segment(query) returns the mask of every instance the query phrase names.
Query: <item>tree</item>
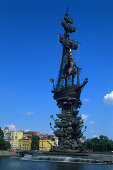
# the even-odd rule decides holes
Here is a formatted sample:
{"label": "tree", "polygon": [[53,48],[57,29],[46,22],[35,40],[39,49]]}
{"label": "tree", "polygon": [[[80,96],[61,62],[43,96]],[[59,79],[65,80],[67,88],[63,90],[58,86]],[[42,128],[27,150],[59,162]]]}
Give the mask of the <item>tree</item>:
{"label": "tree", "polygon": [[109,140],[107,136],[100,135],[99,138],[101,142],[108,142],[108,140]]}
{"label": "tree", "polygon": [[85,146],[86,144],[86,149],[90,150],[91,151],[103,151],[101,152],[106,151],[112,151],[113,149],[113,141],[112,140],[108,140],[110,139],[106,136],[101,135],[101,136],[98,137],[100,138],[95,137],[97,138],[87,139]]}
{"label": "tree", "polygon": [[40,137],[34,134],[32,136],[31,146],[31,150],[39,150],[39,141]]}
{"label": "tree", "polygon": [[1,128],[0,126],[0,150],[6,150],[11,148],[11,147],[10,143],[5,141],[3,138],[4,138],[4,134],[2,129]]}
{"label": "tree", "polygon": [[6,140],[5,145],[6,150],[9,149],[11,149],[11,144],[7,141]]}
{"label": "tree", "polygon": [[2,129],[1,128],[0,126],[0,139],[3,139],[4,138],[4,134]]}
{"label": "tree", "polygon": [[109,140],[107,144],[107,150],[109,151],[113,151],[113,141],[111,140]]}

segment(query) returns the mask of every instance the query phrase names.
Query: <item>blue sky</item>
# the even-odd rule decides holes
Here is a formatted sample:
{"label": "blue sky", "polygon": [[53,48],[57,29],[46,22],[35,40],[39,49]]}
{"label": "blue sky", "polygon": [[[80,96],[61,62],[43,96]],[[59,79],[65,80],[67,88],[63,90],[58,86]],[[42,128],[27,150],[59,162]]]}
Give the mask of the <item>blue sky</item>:
{"label": "blue sky", "polygon": [[42,133],[51,133],[51,130],[49,126],[50,118],[51,113],[54,115],[60,112],[56,105],[56,103],[53,99],[53,94],[51,93],[52,85],[49,80],[51,77],[57,80],[59,69],[62,52],[62,46],[58,42],[58,37],[56,33],[63,33],[63,29],[58,19],[62,19],[68,5],[69,9],[69,13],[71,17],[75,19],[75,26],[79,29],[70,37],[80,42],[80,47],[78,51],[71,51],[74,57],[76,62],[82,69],[81,76],[81,83],[87,76],[89,81],[88,83],[81,93],[82,106],[79,114],[82,115],[85,120],[85,125],[87,125],[87,130],[84,135],[91,138],[92,136],[106,135],[113,140],[113,135],[112,131],[113,127],[113,69],[113,0],[78,0],[53,0],[15,0],[1,0],[0,3],[0,125],[3,129],[7,124],[11,129],[24,130],[28,129],[38,131]]}

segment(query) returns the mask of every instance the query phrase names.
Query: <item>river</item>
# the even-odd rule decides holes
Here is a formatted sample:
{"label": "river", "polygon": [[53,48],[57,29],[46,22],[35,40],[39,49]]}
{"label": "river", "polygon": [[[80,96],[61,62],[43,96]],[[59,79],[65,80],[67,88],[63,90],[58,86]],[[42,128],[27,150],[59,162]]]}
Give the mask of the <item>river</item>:
{"label": "river", "polygon": [[103,164],[96,164],[80,163],[72,163],[71,161],[71,163],[67,161],[68,162],[64,161],[66,162],[63,161],[61,162],[49,161],[45,161],[31,160],[33,159],[29,160],[26,160],[22,159],[19,157],[0,157],[0,170],[113,170],[113,165]]}

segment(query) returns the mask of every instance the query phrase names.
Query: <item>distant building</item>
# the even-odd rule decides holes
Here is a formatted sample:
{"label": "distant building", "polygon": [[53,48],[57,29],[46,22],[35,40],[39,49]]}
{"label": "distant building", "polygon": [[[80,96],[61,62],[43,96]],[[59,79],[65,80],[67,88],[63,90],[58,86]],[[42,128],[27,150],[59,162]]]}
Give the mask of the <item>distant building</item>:
{"label": "distant building", "polygon": [[38,136],[39,136],[40,133],[37,131],[38,132],[32,131],[27,131],[27,133],[31,135],[34,134]]}
{"label": "distant building", "polygon": [[7,133],[4,138],[4,140],[10,143],[11,145],[11,142],[10,133]]}
{"label": "distant building", "polygon": [[49,139],[40,139],[39,142],[39,151],[47,151],[51,150],[52,146],[55,146],[54,141]]}
{"label": "distant building", "polygon": [[9,127],[5,127],[4,132],[4,140],[10,143],[11,145],[11,140],[10,136]]}
{"label": "distant building", "polygon": [[32,134],[25,132],[23,132],[23,136],[30,137],[32,137]]}
{"label": "distant building", "polygon": [[9,127],[5,127],[4,132],[4,136],[5,138],[6,134],[9,134]]}
{"label": "distant building", "polygon": [[11,131],[11,137],[10,135],[11,141],[11,148],[12,150],[16,150],[18,147],[18,140],[22,138],[23,136],[23,131]]}
{"label": "distant building", "polygon": [[46,135],[44,134],[39,134],[40,139],[44,138],[42,137]]}
{"label": "distant building", "polygon": [[18,140],[18,149],[21,150],[31,150],[31,138],[33,137],[29,136],[30,137],[26,136],[23,136],[22,138]]}
{"label": "distant building", "polygon": [[47,133],[45,134],[41,134],[39,135],[40,139],[44,139],[42,140],[46,139],[44,140],[49,139],[54,141],[54,135],[48,135]]}

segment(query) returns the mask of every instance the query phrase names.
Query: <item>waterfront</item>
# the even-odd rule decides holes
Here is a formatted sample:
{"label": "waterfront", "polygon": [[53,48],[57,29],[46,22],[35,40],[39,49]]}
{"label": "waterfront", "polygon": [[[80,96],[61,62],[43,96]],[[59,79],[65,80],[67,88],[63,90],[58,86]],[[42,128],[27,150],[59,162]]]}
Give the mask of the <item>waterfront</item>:
{"label": "waterfront", "polygon": [[35,170],[63,170],[61,169],[70,170],[96,170],[94,169],[101,170],[111,170],[113,169],[113,165],[103,164],[96,164],[76,163],[64,162],[60,162],[44,161],[39,161],[25,160],[18,157],[17,158],[13,157],[8,158],[6,157],[0,157],[0,170],[32,170],[30,169]]}

